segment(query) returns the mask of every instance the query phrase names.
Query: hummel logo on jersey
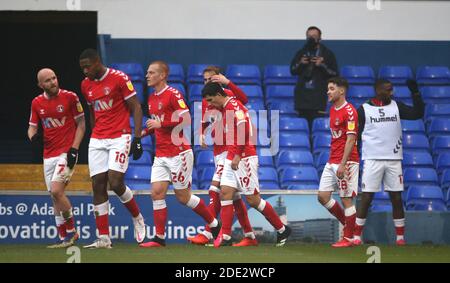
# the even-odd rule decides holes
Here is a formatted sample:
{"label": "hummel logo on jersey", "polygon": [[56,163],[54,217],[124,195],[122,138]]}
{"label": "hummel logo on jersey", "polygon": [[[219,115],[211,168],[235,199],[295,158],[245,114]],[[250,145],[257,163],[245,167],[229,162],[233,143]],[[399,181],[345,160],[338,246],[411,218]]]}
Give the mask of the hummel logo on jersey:
{"label": "hummel logo on jersey", "polygon": [[94,102],[94,109],[95,111],[99,111],[108,110],[112,108],[113,104],[113,99],[111,99],[107,102],[102,100],[98,100]]}
{"label": "hummel logo on jersey", "polygon": [[42,120],[43,122],[44,127],[48,129],[60,127],[64,126],[66,120],[66,116],[65,116],[61,119],[53,118],[49,117]]}
{"label": "hummel logo on jersey", "polygon": [[391,122],[397,122],[398,120],[398,118],[396,114],[395,116],[387,117],[381,117],[379,118],[370,116],[370,122],[373,123]]}

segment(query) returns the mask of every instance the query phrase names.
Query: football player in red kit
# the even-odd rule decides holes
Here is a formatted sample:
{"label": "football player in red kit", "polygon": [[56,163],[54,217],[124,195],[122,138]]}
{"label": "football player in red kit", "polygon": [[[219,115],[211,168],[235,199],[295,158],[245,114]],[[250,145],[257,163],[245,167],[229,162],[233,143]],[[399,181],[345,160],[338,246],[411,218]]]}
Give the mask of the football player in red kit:
{"label": "football player in red kit", "polygon": [[64,90],[59,88],[58,80],[54,72],[50,69],[45,68],[39,71],[37,77],[39,86],[44,92],[33,99],[29,121],[28,136],[31,141],[35,142],[41,138],[38,133],[38,123],[41,122],[43,128],[44,142],[44,173],[47,189],[51,195],[54,206],[56,224],[61,242],[48,247],[50,248],[62,248],[72,246],[79,236],[74,226],[74,221],[71,204],[64,191],[74,171],[74,167],[77,161],[79,147],[85,132],[85,125],[84,112],[77,95],[70,91]]}
{"label": "football player in red kit", "polygon": [[[357,112],[353,105],[346,101],[346,93],[348,89],[348,83],[344,78],[336,77],[328,80],[328,101],[333,104],[330,110],[330,120],[331,140],[330,157],[325,167],[320,180],[318,199],[321,204],[331,212],[344,226],[344,234],[342,239],[331,246],[336,247],[347,247],[352,246],[353,234],[356,216],[356,211],[353,201],[357,194],[358,186],[359,164],[359,158],[356,144],[358,129],[358,119]],[[344,210],[332,197],[332,192],[337,190],[344,206]]]}
{"label": "football player in red kit", "polygon": [[[209,206],[210,211],[216,216],[219,214],[221,206],[220,201],[220,180],[222,175],[224,163],[227,155],[226,146],[222,135],[215,136],[214,131],[210,132],[214,139],[213,148],[215,167],[215,172],[213,176],[209,190],[210,201]],[[232,245],[234,246],[255,246],[258,244],[249,220],[246,205],[237,191],[233,197],[233,205],[235,213],[242,228],[244,233],[244,238],[238,243]],[[215,82],[228,87],[223,91],[229,96],[235,98],[245,105],[248,100],[246,94],[230,80],[220,73],[220,69],[215,66],[209,66],[203,71],[204,83]],[[203,148],[207,147],[205,140],[205,130],[209,125],[214,130],[214,123],[221,123],[218,119],[220,115],[215,115],[221,111],[212,105],[208,104],[206,100],[202,98],[202,117],[201,124],[200,143]],[[189,237],[187,240],[195,244],[205,245],[212,239],[212,235],[208,226],[206,226],[204,231],[198,234],[194,237]]]}
{"label": "football player in red kit", "polygon": [[[81,91],[89,106],[92,133],[89,144],[88,160],[90,173],[92,180],[95,216],[99,238],[84,248],[111,248],[111,241],[109,235],[109,203],[107,189],[108,183],[111,190],[115,192],[132,216],[134,227],[134,235],[138,244],[144,240],[146,233],[145,224],[132,192],[124,183],[124,176],[128,167],[129,155],[133,155],[134,160],[140,159],[143,151],[140,139],[141,133],[142,110],[130,78],[121,71],[109,68],[103,65],[96,50],[92,49],[85,49],[80,56],[80,66],[86,77],[81,84]],[[131,141],[130,110],[135,122],[135,135]]]}
{"label": "football player in red kit", "polygon": [[175,195],[179,202],[187,206],[204,219],[211,229],[212,236],[216,238],[219,233],[221,224],[211,213],[203,200],[191,193],[193,162],[193,154],[190,144],[183,135],[183,126],[191,124],[191,117],[187,106],[181,93],[177,90],[167,85],[169,70],[167,63],[160,61],[155,61],[149,65],[146,76],[148,86],[154,88],[155,92],[148,97],[148,108],[150,119],[147,120],[143,135],[154,134],[156,141],[156,152],[151,174],[151,195],[153,203],[153,212],[156,234],[149,242],[139,245],[148,248],[165,246],[165,227],[167,220],[167,209],[165,198],[170,183],[173,184]]}

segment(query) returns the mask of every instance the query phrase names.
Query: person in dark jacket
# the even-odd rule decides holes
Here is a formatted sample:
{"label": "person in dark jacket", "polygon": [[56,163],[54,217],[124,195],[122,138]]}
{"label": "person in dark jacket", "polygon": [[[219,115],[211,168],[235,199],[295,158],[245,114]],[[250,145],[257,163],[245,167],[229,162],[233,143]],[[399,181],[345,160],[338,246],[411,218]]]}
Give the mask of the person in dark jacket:
{"label": "person in dark jacket", "polygon": [[307,40],[305,45],[297,52],[290,65],[290,71],[292,75],[298,75],[298,80],[295,89],[295,109],[299,112],[299,116],[307,119],[311,128],[312,122],[315,118],[324,116],[326,112],[327,94],[327,80],[338,75],[338,68],[334,53],[321,43],[321,31],[318,27],[312,26],[307,29],[306,34]]}

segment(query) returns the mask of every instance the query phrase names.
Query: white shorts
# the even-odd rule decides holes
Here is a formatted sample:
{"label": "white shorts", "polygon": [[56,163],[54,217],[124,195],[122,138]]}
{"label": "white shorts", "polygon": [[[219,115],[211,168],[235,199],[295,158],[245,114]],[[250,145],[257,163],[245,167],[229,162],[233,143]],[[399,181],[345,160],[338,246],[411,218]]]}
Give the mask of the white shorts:
{"label": "white shorts", "polygon": [[70,169],[67,166],[67,155],[68,154],[64,153],[55,157],[44,159],[44,175],[47,189],[50,193],[51,189],[51,182],[59,182],[67,184],[70,180],[71,176],[73,175],[74,169]]}
{"label": "white shorts", "polygon": [[215,170],[215,172],[213,176],[212,181],[215,181],[220,183],[224,167],[224,165],[227,155],[228,152],[226,151],[216,156],[214,156]]}
{"label": "white shorts", "polygon": [[125,173],[128,167],[130,147],[131,147],[131,134],[125,134],[120,137],[112,139],[102,139],[90,138],[88,158],[90,174],[91,177],[101,173],[107,172],[108,170],[112,170]]}
{"label": "white shorts", "polygon": [[348,171],[344,173],[344,178],[342,179],[337,178],[336,174],[339,164],[333,164],[327,163],[323,171],[320,181],[319,187],[319,191],[334,191],[339,190],[340,197],[353,197],[357,196],[358,189],[359,167],[359,163],[355,162],[348,162]]}
{"label": "white shorts", "polygon": [[381,182],[383,182],[385,191],[391,191],[400,192],[404,190],[403,177],[403,173],[402,169],[401,160],[365,160],[364,163],[361,188],[363,192],[377,192],[381,191]]}
{"label": "white shorts", "polygon": [[194,160],[192,149],[188,150],[180,153],[179,155],[171,157],[155,157],[151,173],[151,183],[165,181],[172,182],[174,189],[182,189],[191,188],[192,182],[193,160]]}
{"label": "white shorts", "polygon": [[222,186],[227,186],[232,187],[237,189],[237,191],[245,195],[252,195],[259,192],[258,167],[258,156],[251,156],[246,158],[241,159],[237,170],[233,170],[231,167],[231,160],[225,159],[223,172],[220,184]]}

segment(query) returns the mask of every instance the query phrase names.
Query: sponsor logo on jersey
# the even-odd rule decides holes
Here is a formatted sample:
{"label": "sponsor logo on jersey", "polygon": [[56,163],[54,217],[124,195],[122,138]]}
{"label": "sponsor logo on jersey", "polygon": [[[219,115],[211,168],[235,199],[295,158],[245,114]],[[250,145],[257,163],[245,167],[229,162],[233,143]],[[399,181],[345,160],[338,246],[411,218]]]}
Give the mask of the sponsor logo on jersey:
{"label": "sponsor logo on jersey", "polygon": [[131,81],[127,81],[127,83],[126,84],[129,90],[132,91],[134,90],[134,87]]}
{"label": "sponsor logo on jersey", "polygon": [[60,119],[48,117],[42,120],[44,127],[48,129],[60,127],[64,126],[66,120],[66,116],[64,116],[64,117]]}
{"label": "sponsor logo on jersey", "polygon": [[179,99],[178,102],[179,106],[183,109],[186,108],[186,105],[183,99]]}
{"label": "sponsor logo on jersey", "polygon": [[392,122],[397,122],[398,120],[397,114],[393,116],[389,117],[378,117],[380,118],[370,116],[370,123],[375,123]]}
{"label": "sponsor logo on jersey", "polygon": [[95,111],[99,111],[108,110],[112,108],[113,104],[113,99],[108,100],[110,101],[98,100],[97,99],[94,103],[94,109]]}
{"label": "sponsor logo on jersey", "polygon": [[76,107],[78,112],[81,113],[83,112],[83,108],[80,102],[77,102]]}
{"label": "sponsor logo on jersey", "polygon": [[58,105],[56,108],[57,112],[62,113],[64,110],[64,106],[62,105]]}
{"label": "sponsor logo on jersey", "polygon": [[336,139],[342,136],[342,130],[337,131],[333,130],[331,130],[332,137],[335,139]]}
{"label": "sponsor logo on jersey", "polygon": [[347,127],[349,131],[353,131],[355,128],[355,121],[348,121],[348,123]]}

